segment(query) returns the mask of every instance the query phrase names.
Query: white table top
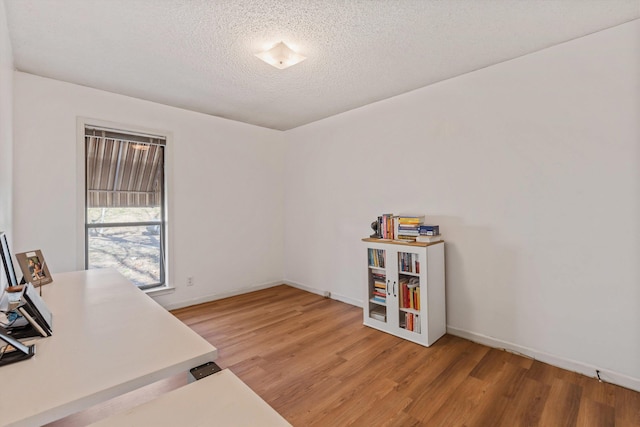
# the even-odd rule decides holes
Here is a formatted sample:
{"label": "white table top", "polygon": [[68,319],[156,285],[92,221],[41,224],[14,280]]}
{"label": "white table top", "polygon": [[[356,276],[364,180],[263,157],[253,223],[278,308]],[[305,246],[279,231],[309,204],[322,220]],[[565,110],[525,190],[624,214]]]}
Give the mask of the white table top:
{"label": "white table top", "polygon": [[36,340],[36,354],[31,359],[0,367],[0,425],[39,425],[50,422],[132,390],[215,359],[218,350],[181,322],[113,269],[74,272],[54,275],[54,282],[43,287],[42,297],[53,314],[53,336]]}
{"label": "white table top", "polygon": [[172,391],[153,400],[93,424],[94,427],[138,427],[142,426],[167,427],[183,426],[196,427],[222,426],[229,427],[243,427],[252,426],[269,427],[292,426],[289,423],[229,370],[225,369],[217,373]]}

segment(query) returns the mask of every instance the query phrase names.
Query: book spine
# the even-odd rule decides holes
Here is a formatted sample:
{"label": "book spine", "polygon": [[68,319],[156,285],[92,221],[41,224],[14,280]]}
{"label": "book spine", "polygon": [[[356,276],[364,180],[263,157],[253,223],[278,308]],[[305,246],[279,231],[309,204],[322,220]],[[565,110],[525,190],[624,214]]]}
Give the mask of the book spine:
{"label": "book spine", "polygon": [[399,219],[398,217],[394,217],[393,220],[394,240],[399,235],[398,230],[399,232]]}

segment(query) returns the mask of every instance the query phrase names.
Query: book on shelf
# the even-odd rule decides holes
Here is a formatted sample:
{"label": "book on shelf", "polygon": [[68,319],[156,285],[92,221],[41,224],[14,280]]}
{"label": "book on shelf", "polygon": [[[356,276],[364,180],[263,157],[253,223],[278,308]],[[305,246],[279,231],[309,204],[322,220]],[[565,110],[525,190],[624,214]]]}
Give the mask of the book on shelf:
{"label": "book on shelf", "polygon": [[409,309],[420,310],[420,288],[419,279],[416,277],[409,278],[405,276],[399,280],[401,307]]}
{"label": "book on shelf", "polygon": [[401,307],[406,308],[408,305],[408,292],[407,287],[408,279],[405,277],[400,277],[398,284],[399,284],[400,294]]}
{"label": "book on shelf", "polygon": [[386,311],[384,307],[380,306],[379,306],[370,310],[370,317],[376,320],[386,322]]}
{"label": "book on shelf", "polygon": [[411,233],[415,232],[416,237],[419,233],[419,226],[423,223],[424,219],[424,215],[419,216],[405,215],[398,215],[393,218],[394,235],[393,239],[400,240],[405,240],[405,237],[412,237]]}
{"label": "book on shelf", "polygon": [[420,273],[420,268],[419,255],[414,253],[408,253],[401,252],[399,255],[399,267],[400,273],[406,272],[411,273],[416,273],[416,274]]}
{"label": "book on shelf", "polygon": [[[414,242],[425,243],[434,243],[443,240],[438,225],[424,224],[425,215],[395,215],[391,213],[378,215],[378,232],[380,240],[387,240],[400,243],[410,243]],[[385,254],[384,250],[369,248],[369,265],[373,268],[385,268]]]}
{"label": "book on shelf", "polygon": [[420,225],[418,224],[399,224],[398,226],[398,230],[407,230],[412,231],[419,232],[420,228]]}
{"label": "book on shelf", "polygon": [[416,241],[416,237],[404,236],[398,236],[397,238],[392,240],[392,242],[403,243],[413,243]]}
{"label": "book on shelf", "polygon": [[368,253],[369,262],[369,266],[375,268],[381,268],[381,269],[385,268],[385,251],[382,249],[375,249],[369,248]]}
{"label": "book on shelf", "polygon": [[417,231],[414,232],[410,231],[399,231],[397,237],[396,235],[396,239],[410,238],[414,238],[420,235]]}
{"label": "book on shelf", "polygon": [[386,282],[385,284],[386,279],[385,275],[373,272],[372,272],[371,276],[373,283],[375,287],[382,288],[386,289]]}
{"label": "book on shelf", "polygon": [[399,224],[421,224],[424,222],[425,216],[423,215],[398,215],[398,220]]}
{"label": "book on shelf", "polygon": [[422,225],[419,227],[419,231],[420,235],[436,235],[440,234],[439,226],[437,225]]}
{"label": "book on shelf", "polygon": [[372,301],[378,303],[386,304],[386,298],[384,298],[377,296],[373,296]]}
{"label": "book on shelf", "polygon": [[442,233],[437,235],[430,236],[426,235],[421,235],[416,237],[416,242],[427,243],[431,243],[438,242],[443,240]]}
{"label": "book on shelf", "polygon": [[398,238],[394,240],[394,242],[409,243],[417,242],[416,241],[416,240],[418,236],[398,236]]}
{"label": "book on shelf", "polygon": [[387,214],[383,214],[378,217],[378,232],[382,239],[393,239],[394,235],[394,215],[391,213]]}
{"label": "book on shelf", "polygon": [[421,333],[420,318],[419,314],[409,313],[405,313],[404,319],[400,326],[407,330],[412,331],[417,333]]}

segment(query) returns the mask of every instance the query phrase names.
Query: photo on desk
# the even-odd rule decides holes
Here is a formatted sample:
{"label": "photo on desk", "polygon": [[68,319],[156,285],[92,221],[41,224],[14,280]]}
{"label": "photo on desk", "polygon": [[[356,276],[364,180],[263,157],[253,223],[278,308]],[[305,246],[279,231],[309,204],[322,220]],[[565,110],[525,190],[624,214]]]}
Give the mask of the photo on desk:
{"label": "photo on desk", "polygon": [[40,250],[31,251],[22,253],[16,253],[16,258],[20,266],[26,282],[30,283],[37,287],[52,282],[52,278],[49,272],[49,270],[41,251]]}

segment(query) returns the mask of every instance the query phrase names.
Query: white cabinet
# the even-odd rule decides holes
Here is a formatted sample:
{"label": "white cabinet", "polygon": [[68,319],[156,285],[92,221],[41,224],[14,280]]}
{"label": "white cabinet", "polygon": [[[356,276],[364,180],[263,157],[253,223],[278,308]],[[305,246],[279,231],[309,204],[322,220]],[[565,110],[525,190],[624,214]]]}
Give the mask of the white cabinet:
{"label": "white cabinet", "polygon": [[363,312],[365,325],[429,347],[446,332],[445,284],[444,259],[444,242],[430,243],[404,243],[371,239],[363,239],[366,245],[367,259],[367,278],[365,300]]}

